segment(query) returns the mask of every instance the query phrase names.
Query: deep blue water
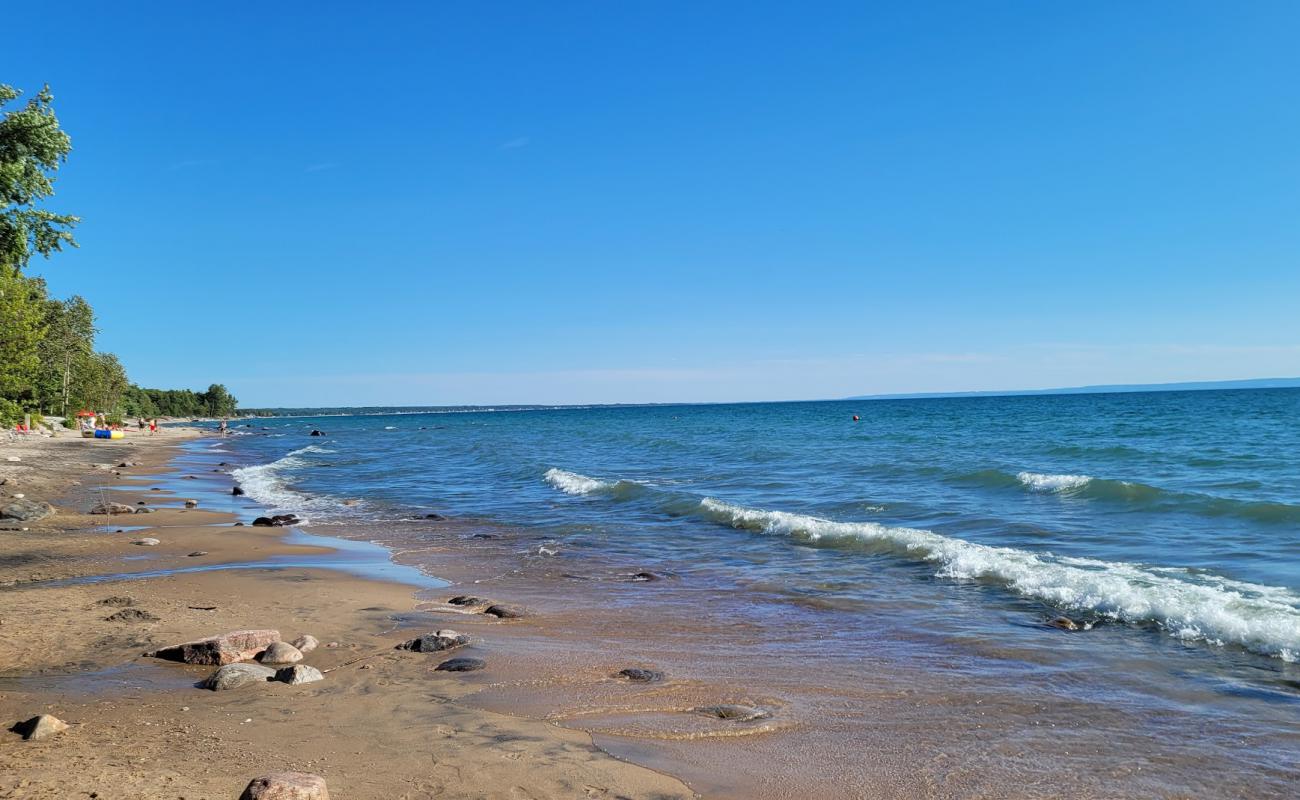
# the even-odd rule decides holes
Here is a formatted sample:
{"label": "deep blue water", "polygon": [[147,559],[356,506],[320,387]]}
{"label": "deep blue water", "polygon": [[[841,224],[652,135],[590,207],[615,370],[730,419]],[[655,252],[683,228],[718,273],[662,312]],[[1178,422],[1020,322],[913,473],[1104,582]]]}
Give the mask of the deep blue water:
{"label": "deep blue water", "polygon": [[544,531],[569,553],[624,559],[683,575],[747,584],[778,585],[795,594],[923,616],[954,601],[989,609],[977,625],[995,639],[1003,628],[1065,614],[1080,622],[1117,623],[1141,636],[1194,645],[1200,658],[1250,659],[1288,669],[1300,655],[1300,389],[531,410],[267,419],[240,428],[230,446],[250,465],[235,474],[251,497],[278,510],[303,514],[318,523],[394,519],[428,511]]}

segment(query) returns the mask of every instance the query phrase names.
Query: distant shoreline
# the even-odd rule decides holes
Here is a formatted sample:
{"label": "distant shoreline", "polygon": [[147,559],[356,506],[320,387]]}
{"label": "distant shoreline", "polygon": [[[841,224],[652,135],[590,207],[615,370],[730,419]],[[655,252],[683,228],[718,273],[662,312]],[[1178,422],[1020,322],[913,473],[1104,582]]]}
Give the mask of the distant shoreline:
{"label": "distant shoreline", "polygon": [[491,413],[661,407],[678,407],[900,400],[1105,394],[1130,394],[1164,392],[1267,390],[1274,389],[1300,389],[1300,377],[1255,379],[1235,381],[1211,381],[1159,384],[1121,384],[1041,389],[885,394],[816,399],[695,402],[597,403],[573,404],[515,404],[323,407],[270,407],[239,410],[239,418],[300,418],[467,413]]}

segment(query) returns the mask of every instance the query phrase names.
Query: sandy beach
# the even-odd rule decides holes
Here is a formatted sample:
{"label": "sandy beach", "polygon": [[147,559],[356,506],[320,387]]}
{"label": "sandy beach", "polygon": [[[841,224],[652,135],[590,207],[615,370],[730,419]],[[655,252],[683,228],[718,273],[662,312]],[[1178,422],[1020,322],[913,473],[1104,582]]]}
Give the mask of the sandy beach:
{"label": "sandy beach", "polygon": [[[230,514],[183,506],[185,498],[171,491],[153,491],[179,443],[199,433],[173,427],[160,437],[130,436],[123,442],[96,442],[65,435],[4,445],[1,464],[5,501],[17,493],[54,502],[58,513],[37,522],[0,524],[0,719],[8,726],[47,713],[69,724],[67,730],[49,739],[28,742],[11,730],[0,737],[0,798],[235,798],[257,775],[285,769],[324,776],[334,798],[694,797],[680,780],[617,759],[594,745],[589,734],[461,703],[483,681],[472,673],[436,672],[446,654],[397,651],[395,645],[434,628],[435,621],[418,613],[418,587],[310,568],[179,570],[329,554],[322,548],[285,544],[285,528],[236,526]],[[162,646],[252,627],[278,630],[285,641],[310,633],[322,643],[302,661],[324,672],[324,680],[300,686],[274,682],[222,692],[195,688],[214,668],[173,663],[142,655]],[[149,516],[86,514],[102,498],[157,509]],[[453,655],[482,656],[488,617],[470,631],[473,642]],[[106,619],[123,609],[142,612],[125,621]],[[147,537],[160,540],[153,546],[132,544]]]}

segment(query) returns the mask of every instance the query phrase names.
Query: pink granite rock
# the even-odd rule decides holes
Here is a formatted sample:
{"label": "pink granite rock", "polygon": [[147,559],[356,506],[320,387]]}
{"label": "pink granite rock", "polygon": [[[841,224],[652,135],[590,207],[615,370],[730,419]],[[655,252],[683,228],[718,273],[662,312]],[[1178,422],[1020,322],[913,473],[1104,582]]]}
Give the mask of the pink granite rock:
{"label": "pink granite rock", "polygon": [[277,630],[241,630],[163,648],[151,653],[154,657],[191,664],[224,665],[252,659],[267,649],[272,644],[281,640]]}
{"label": "pink granite rock", "polygon": [[268,774],[252,780],[242,794],[239,800],[330,800],[324,779],[315,775],[297,772],[278,772]]}

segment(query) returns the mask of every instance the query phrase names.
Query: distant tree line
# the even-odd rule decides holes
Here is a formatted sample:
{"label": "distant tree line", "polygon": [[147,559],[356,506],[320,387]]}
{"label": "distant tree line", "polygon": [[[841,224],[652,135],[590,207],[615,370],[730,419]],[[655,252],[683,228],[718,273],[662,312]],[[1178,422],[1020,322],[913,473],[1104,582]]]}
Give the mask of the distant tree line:
{"label": "distant tree line", "polygon": [[[65,246],[77,246],[70,232],[80,218],[53,213],[41,206],[41,201],[53,195],[54,174],[72,149],[70,139],[61,129],[52,107],[52,97],[47,86],[22,106],[0,115],[0,426],[12,426],[27,413],[67,415],[86,408],[112,416],[218,416],[235,414],[236,400],[222,385],[214,384],[205,391],[143,389],[132,384],[115,354],[95,351],[95,314],[89,303],[79,295],[63,300],[50,297],[44,279],[23,274],[34,254],[48,257]],[[19,91],[0,83],[0,109],[19,97]]]}

